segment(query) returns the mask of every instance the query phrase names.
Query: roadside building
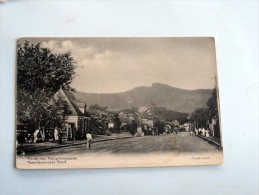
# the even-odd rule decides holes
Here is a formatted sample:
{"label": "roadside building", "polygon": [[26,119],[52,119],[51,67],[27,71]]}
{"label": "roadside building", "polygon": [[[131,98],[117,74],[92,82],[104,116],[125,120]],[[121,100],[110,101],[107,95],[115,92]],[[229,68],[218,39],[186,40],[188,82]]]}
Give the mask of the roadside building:
{"label": "roadside building", "polygon": [[189,123],[185,123],[182,125],[182,129],[183,127],[186,131],[190,131],[190,124]]}
{"label": "roadside building", "polygon": [[221,143],[221,139],[220,128],[219,121],[218,117],[213,117],[212,119],[207,122],[207,125],[209,130],[210,136],[212,136],[214,139],[215,140],[220,143]]}
{"label": "roadside building", "polygon": [[27,139],[26,141],[28,135],[27,132],[27,128],[26,130],[25,125],[18,120],[16,118],[16,135],[18,143],[23,143],[27,141]]}
{"label": "roadside building", "polygon": [[70,140],[81,139],[85,138],[86,132],[89,128],[89,117],[87,112],[86,111],[86,107],[87,107],[85,102],[81,102],[76,99],[72,92],[66,91],[61,88],[55,93],[54,98],[56,100],[61,100],[65,102],[66,102],[67,108],[69,111],[69,115],[65,117],[65,123],[63,127],[63,139]]}

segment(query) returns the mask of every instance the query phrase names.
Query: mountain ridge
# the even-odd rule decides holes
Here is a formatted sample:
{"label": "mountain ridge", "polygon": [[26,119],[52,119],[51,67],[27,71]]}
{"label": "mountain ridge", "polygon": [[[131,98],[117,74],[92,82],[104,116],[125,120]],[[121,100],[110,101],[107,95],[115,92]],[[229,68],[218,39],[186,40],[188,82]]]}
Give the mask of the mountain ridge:
{"label": "mountain ridge", "polygon": [[98,104],[103,106],[107,106],[109,111],[119,111],[125,109],[129,109],[133,107],[138,107],[143,106],[150,107],[164,107],[169,110],[172,110],[177,112],[188,113],[193,111],[198,108],[206,107],[207,101],[211,97],[213,89],[200,89],[190,90],[173,87],[169,85],[160,83],[154,83],[150,86],[139,86],[127,91],[115,93],[94,93],[78,92],[74,93],[75,96],[79,101],[86,102],[89,107],[89,105]]}

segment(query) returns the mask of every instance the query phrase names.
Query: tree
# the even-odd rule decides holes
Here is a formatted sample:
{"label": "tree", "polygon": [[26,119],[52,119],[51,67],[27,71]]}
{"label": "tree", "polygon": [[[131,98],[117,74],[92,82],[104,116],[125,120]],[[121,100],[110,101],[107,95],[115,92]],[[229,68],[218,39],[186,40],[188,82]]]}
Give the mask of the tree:
{"label": "tree", "polygon": [[54,54],[47,48],[41,48],[39,44],[31,46],[27,40],[24,44],[18,44],[17,51],[17,118],[28,126],[34,129],[52,127],[63,124],[65,116],[69,114],[67,107],[66,102],[59,100],[54,100],[53,95],[61,86],[65,89],[70,90],[75,90],[70,87],[70,84],[75,75],[74,71],[76,67],[70,52],[62,54]]}
{"label": "tree", "polygon": [[200,126],[206,127],[207,122],[209,119],[209,110],[206,108],[198,108],[200,109],[196,109],[193,113],[194,114],[192,114],[195,121],[196,127],[197,128],[202,127]]}
{"label": "tree", "polygon": [[50,91],[54,93],[62,86],[65,90],[75,90],[70,87],[71,82],[75,75],[76,62],[74,60],[70,52],[68,52],[61,54],[54,54],[47,48],[41,48],[40,44],[34,45],[30,45],[28,41],[23,44],[18,44],[17,51],[17,89],[23,89],[29,92],[33,92],[39,90]]}
{"label": "tree", "polygon": [[165,123],[158,118],[159,117],[155,117],[153,119],[154,123],[153,126],[158,130],[156,131],[158,132],[154,133],[158,135],[163,133],[164,131]]}
{"label": "tree", "polygon": [[141,107],[137,110],[139,111],[136,113],[141,119],[146,119],[152,116],[151,108],[145,107]]}
{"label": "tree", "polygon": [[207,105],[207,107],[209,111],[209,116],[210,120],[215,117],[218,119],[218,108],[217,93],[216,88],[213,89],[212,97],[208,100]]}
{"label": "tree", "polygon": [[144,121],[146,121],[145,123],[147,124],[148,121],[146,120],[150,118],[151,118],[152,115],[151,108],[145,107],[141,107],[137,110],[135,120],[137,121],[139,126],[140,126],[137,131],[138,136],[143,136],[144,133],[143,132]]}
{"label": "tree", "polygon": [[139,120],[139,124],[142,124],[141,120],[144,119],[149,119],[152,115],[151,108],[145,107],[140,107],[136,113],[138,121],[137,119],[138,122]]}
{"label": "tree", "polygon": [[214,124],[214,137],[216,137],[218,138],[218,142],[221,142],[220,137],[220,132],[221,134],[220,129],[219,119],[218,110],[218,101],[216,88],[214,88],[212,95],[212,97],[208,100],[207,105],[207,107],[209,111],[209,119],[210,123]]}
{"label": "tree", "polygon": [[116,133],[120,133],[121,121],[119,117],[119,114],[115,113],[113,113],[112,116],[112,120],[114,124],[114,129]]}
{"label": "tree", "polygon": [[89,111],[88,111],[90,115],[90,128],[93,132],[95,134],[105,134],[106,131],[108,127],[108,114],[107,107],[103,107],[97,104],[93,105],[90,105],[89,107]]}

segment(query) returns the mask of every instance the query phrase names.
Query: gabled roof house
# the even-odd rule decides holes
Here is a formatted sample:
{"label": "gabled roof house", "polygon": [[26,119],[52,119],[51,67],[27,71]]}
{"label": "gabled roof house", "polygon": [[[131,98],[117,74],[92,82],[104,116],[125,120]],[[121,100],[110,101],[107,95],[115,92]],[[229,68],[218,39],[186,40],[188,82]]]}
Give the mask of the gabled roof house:
{"label": "gabled roof house", "polygon": [[81,102],[76,99],[72,92],[60,88],[54,95],[54,99],[57,100],[61,100],[66,102],[70,114],[66,117],[65,121],[65,125],[63,129],[63,138],[69,140],[81,139],[85,138],[86,131],[89,129],[89,116],[86,110],[87,106],[85,102]]}

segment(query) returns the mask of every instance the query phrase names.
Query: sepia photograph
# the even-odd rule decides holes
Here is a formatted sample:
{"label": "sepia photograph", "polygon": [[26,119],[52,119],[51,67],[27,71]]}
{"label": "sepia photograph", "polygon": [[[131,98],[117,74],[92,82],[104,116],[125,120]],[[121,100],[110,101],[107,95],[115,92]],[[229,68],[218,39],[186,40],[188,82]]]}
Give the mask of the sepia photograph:
{"label": "sepia photograph", "polygon": [[17,40],[16,103],[16,167],[22,169],[108,168],[204,165],[217,165],[223,163],[223,148],[220,115],[219,93],[215,41],[213,37],[82,37],[78,38],[68,37],[25,37]]}

